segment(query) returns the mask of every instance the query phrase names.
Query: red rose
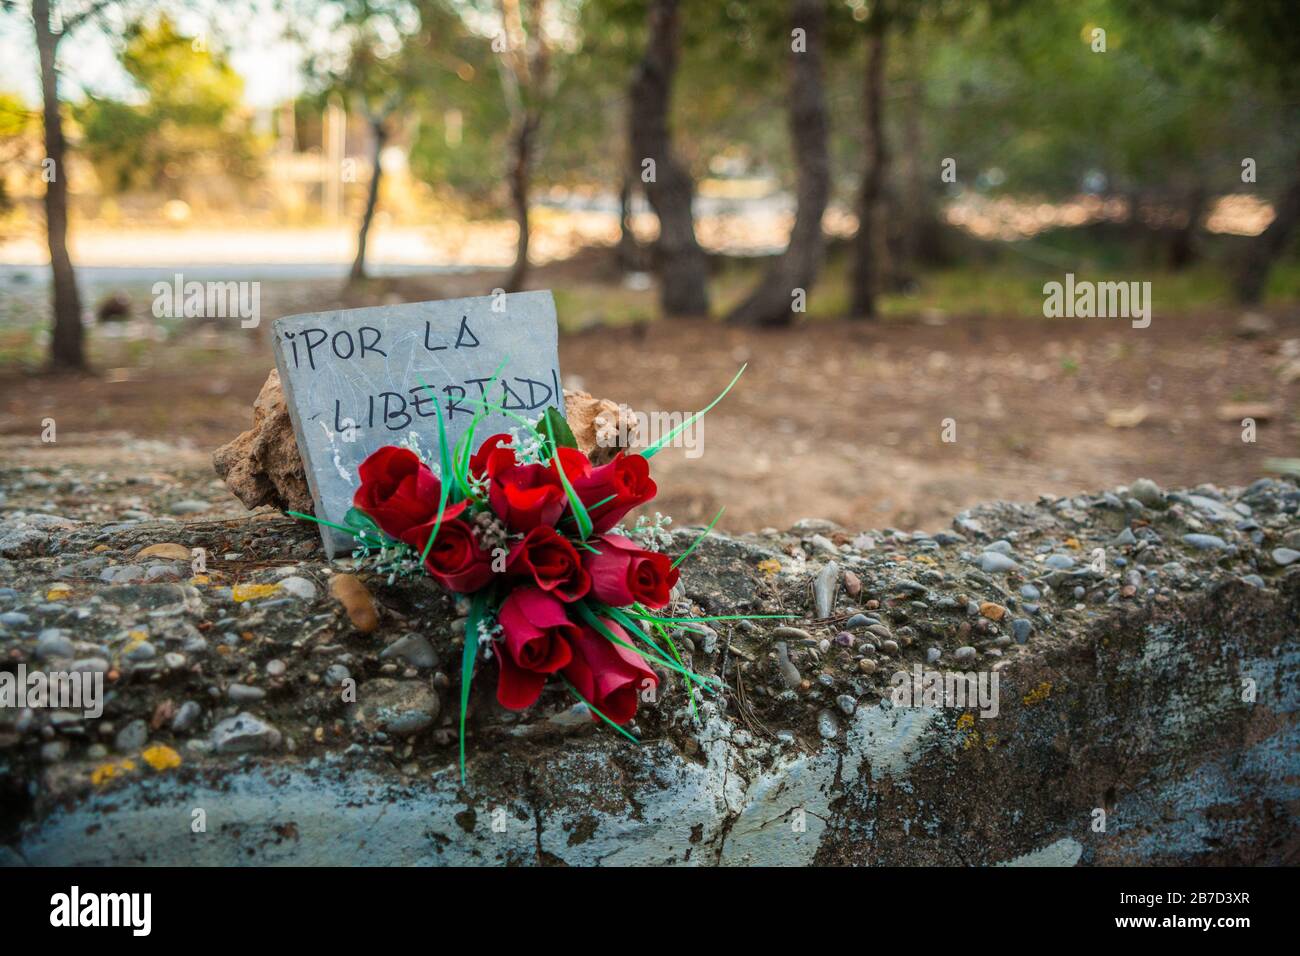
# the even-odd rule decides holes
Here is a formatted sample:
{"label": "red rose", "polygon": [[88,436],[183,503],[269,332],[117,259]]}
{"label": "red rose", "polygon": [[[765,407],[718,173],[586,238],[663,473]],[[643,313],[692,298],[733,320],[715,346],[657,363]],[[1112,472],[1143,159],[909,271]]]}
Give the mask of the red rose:
{"label": "red rose", "polygon": [[497,447],[482,464],[488,479],[489,501],[493,510],[512,532],[527,532],[541,525],[554,526],[563,513],[567,503],[567,496],[557,476],[546,466],[539,464],[518,464],[511,449]]}
{"label": "red rose", "polygon": [[640,549],[626,537],[607,533],[601,538],[592,541],[592,545],[599,550],[600,554],[584,553],[583,563],[591,578],[591,592],[597,599],[611,606],[622,607],[638,602],[649,608],[661,608],[669,602],[671,590],[678,581],[680,574],[666,555]]}
{"label": "red rose", "polygon": [[[510,451],[509,449],[501,449],[501,445],[510,444],[513,440],[510,435],[502,433],[493,435],[483,440],[476,452],[471,455],[469,462],[469,472],[472,477],[482,479],[488,477],[488,463],[493,453],[499,450]],[[513,452],[511,451],[511,458],[513,461]]]}
{"label": "red rose", "polygon": [[[615,643],[591,628],[583,626],[569,640],[573,660],[561,671],[582,697],[615,724],[624,724],[635,715],[639,693],[648,687],[658,685],[658,678],[638,653]],[[603,623],[616,637],[630,644],[625,633],[613,620],[601,619]]]}
{"label": "red rose", "polygon": [[596,533],[605,531],[617,524],[630,510],[653,499],[658,490],[655,482],[649,477],[649,462],[640,454],[628,455],[622,452],[605,465],[589,469],[587,473],[574,477],[565,462],[565,470],[577,494],[587,508]]}
{"label": "red rose", "polygon": [[590,579],[574,546],[551,527],[537,526],[512,547],[506,562],[507,574],[530,577],[543,590],[566,602],[574,601],[584,596],[590,588]]}
{"label": "red rose", "polygon": [[[492,578],[490,555],[480,545],[469,524],[454,518],[450,519],[445,515],[425,561],[425,566],[431,576],[449,590],[459,593],[471,593],[484,587]],[[422,553],[434,526],[434,522],[430,521],[408,530],[400,539]],[[461,502],[455,507],[456,513],[463,511],[465,503]]]}
{"label": "red rose", "polygon": [[436,517],[442,488],[438,479],[410,450],[387,445],[372,453],[359,466],[360,485],[354,494],[353,505],[369,516],[390,538],[399,538],[410,528]]}
{"label": "red rose", "polygon": [[538,588],[525,586],[514,589],[500,607],[497,618],[504,636],[496,645],[499,664],[498,701],[507,709],[518,710],[531,706],[537,699],[545,681],[545,675],[559,670],[571,663],[571,641],[578,636],[578,627],[568,619],[563,604]]}

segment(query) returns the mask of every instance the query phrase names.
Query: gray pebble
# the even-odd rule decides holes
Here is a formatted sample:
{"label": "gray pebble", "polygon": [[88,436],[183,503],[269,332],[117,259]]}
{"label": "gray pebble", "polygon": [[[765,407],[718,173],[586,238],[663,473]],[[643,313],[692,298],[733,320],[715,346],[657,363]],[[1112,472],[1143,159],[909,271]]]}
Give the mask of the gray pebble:
{"label": "gray pebble", "polygon": [[241,703],[261,700],[267,695],[264,689],[239,683],[232,683],[227,690],[227,696],[234,702]]}
{"label": "gray pebble", "polygon": [[142,719],[137,719],[130,722],[115,734],[114,743],[115,749],[120,753],[135,753],[142,749],[148,740],[148,724]]}

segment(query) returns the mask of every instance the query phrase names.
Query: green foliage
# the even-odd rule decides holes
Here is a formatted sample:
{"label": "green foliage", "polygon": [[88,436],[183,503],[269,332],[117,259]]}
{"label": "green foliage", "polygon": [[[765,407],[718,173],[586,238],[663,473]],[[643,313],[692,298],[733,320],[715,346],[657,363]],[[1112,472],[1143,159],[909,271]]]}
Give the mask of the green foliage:
{"label": "green foliage", "polygon": [[83,148],[108,192],[123,192],[135,189],[155,189],[165,194],[179,195],[183,182],[215,173],[248,180],[257,174],[256,147],[242,107],[243,81],[220,52],[204,48],[192,38],[179,33],[170,19],[163,14],[152,21],[133,24],[126,34],[119,60],[139,91],[140,102],[124,102],[92,96],[73,110],[83,131]]}

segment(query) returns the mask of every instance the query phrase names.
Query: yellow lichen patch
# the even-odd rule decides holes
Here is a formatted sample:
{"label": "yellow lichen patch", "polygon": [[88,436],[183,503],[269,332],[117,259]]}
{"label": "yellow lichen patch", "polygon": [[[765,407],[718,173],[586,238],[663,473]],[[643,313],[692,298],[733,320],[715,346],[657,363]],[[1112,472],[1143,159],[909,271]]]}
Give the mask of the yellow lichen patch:
{"label": "yellow lichen patch", "polygon": [[775,559],[766,559],[758,563],[758,569],[767,575],[772,576],[780,572],[781,568],[780,562]]}
{"label": "yellow lichen patch", "polygon": [[1079,550],[1081,547],[1080,543],[1075,537],[1070,537],[1064,542],[1066,546],[1074,550]]}
{"label": "yellow lichen patch", "polygon": [[956,724],[957,730],[968,730],[974,727],[975,719],[974,714],[967,712],[958,717]]}
{"label": "yellow lichen patch", "polygon": [[232,599],[236,602],[243,602],[267,597],[279,590],[279,583],[274,584],[237,584],[232,589]]}
{"label": "yellow lichen patch", "polygon": [[100,765],[91,772],[91,784],[98,786],[118,776],[137,769],[135,763],[129,759],[125,759],[118,762],[108,762]]}
{"label": "yellow lichen patch", "polygon": [[927,555],[916,555],[913,560],[918,563],[921,563],[929,565],[934,565],[938,563],[931,557]]}
{"label": "yellow lichen patch", "polygon": [[1022,703],[1027,706],[1031,706],[1041,702],[1049,697],[1052,689],[1052,683],[1049,681],[1043,681],[1027,694],[1023,696]]}
{"label": "yellow lichen patch", "polygon": [[162,771],[180,766],[182,761],[178,753],[170,747],[163,745],[155,745],[144,750],[141,755],[142,759],[156,771]]}
{"label": "yellow lichen patch", "polygon": [[46,596],[47,601],[57,601],[65,599],[71,595],[72,591],[71,587],[66,584],[56,584],[47,589]]}
{"label": "yellow lichen patch", "polygon": [[190,580],[190,584],[199,585],[208,584],[210,580],[209,576],[206,574],[195,574]]}

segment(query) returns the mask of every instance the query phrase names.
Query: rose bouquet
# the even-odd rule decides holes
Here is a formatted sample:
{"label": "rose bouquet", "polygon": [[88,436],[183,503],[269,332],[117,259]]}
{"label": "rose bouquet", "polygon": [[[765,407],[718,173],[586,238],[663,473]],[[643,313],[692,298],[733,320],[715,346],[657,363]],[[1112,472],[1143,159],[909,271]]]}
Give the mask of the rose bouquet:
{"label": "rose bouquet", "polygon": [[[671,635],[675,627],[722,617],[675,617],[665,612],[679,578],[679,565],[711,530],[717,518],[675,559],[658,549],[672,540],[660,515],[651,523],[642,517],[630,532],[619,527],[626,514],[656,497],[657,488],[648,461],[681,431],[725,397],[743,370],[707,407],[646,449],[630,454],[622,450],[608,463],[596,466],[581,452],[565,418],[553,407],[534,423],[490,402],[480,401],[472,423],[453,449],[439,408],[438,456],[431,464],[422,460],[417,444],[380,447],[362,462],[352,508],[341,525],[294,511],[292,515],[329,525],[354,536],[356,557],[394,575],[424,572],[450,592],[468,600],[460,693],[460,765],[465,774],[465,718],[476,661],[481,657],[496,661],[498,702],[507,709],[522,710],[536,703],[548,679],[562,683],[594,716],[624,733],[641,699],[652,699],[660,679],[650,663],[683,675],[694,709],[696,688],[714,692],[714,682],[685,668]],[[473,444],[477,426],[488,411],[508,415],[523,426]]]}

